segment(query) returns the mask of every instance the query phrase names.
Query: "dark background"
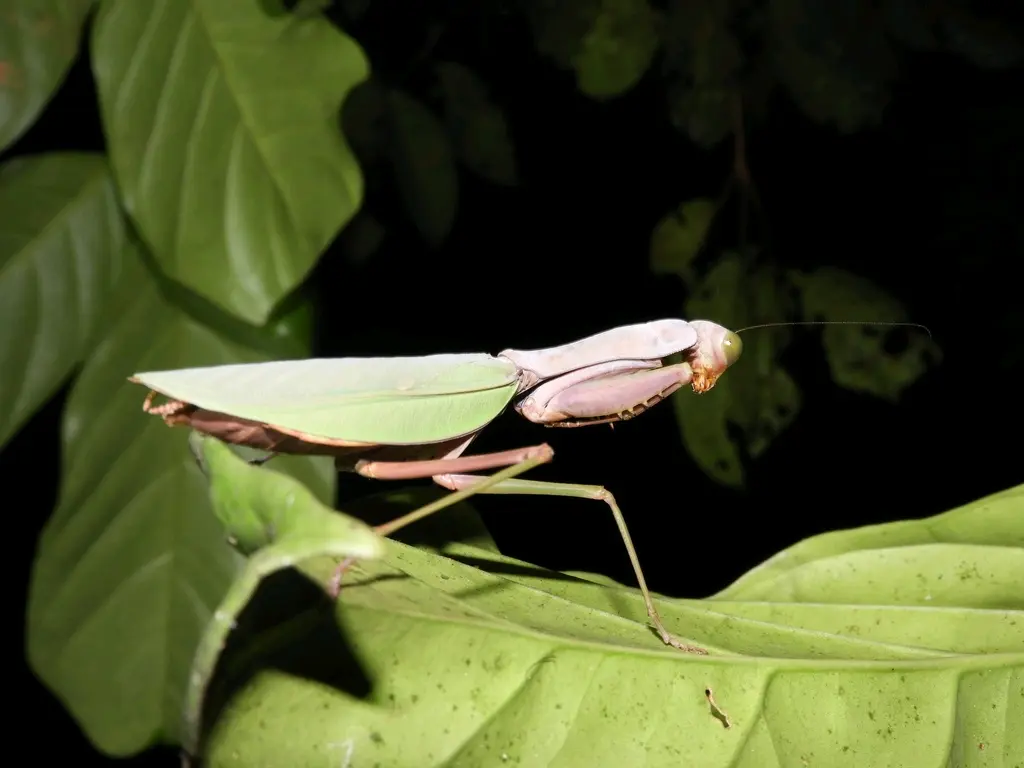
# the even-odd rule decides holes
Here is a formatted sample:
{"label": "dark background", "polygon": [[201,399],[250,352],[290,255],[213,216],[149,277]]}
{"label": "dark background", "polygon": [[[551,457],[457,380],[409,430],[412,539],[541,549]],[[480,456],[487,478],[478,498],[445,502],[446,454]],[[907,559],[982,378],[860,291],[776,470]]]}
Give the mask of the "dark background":
{"label": "dark background", "polygon": [[[880,127],[848,136],[810,122],[784,96],[775,97],[767,121],[749,136],[749,162],[772,230],[772,258],[789,267],[832,265],[857,271],[904,301],[912,320],[928,325],[945,356],[942,364],[907,391],[897,406],[832,385],[816,330],[800,333],[785,362],[802,388],[805,402],[797,420],[749,470],[746,490],[726,490],[707,479],[684,450],[670,405],[612,429],[545,430],[508,413],[475,443],[476,452],[550,441],[557,458],[534,477],[605,485],[618,496],[653,591],[696,598],[718,590],[781,548],[820,531],[934,514],[1021,482],[1019,395],[1023,365],[1019,264],[1024,255],[1024,153],[1024,80],[1020,70],[984,71],[952,56],[921,54],[904,63],[899,85]],[[647,267],[650,232],[658,220],[685,198],[719,195],[729,171],[731,147],[701,151],[669,124],[662,87],[652,75],[624,97],[603,105],[577,94],[571,77],[534,54],[527,27],[513,19],[481,45],[470,36],[446,35],[436,53],[476,68],[508,115],[524,184],[505,190],[462,173],[459,221],[439,251],[427,250],[411,227],[392,229],[382,249],[358,267],[331,248],[308,283],[319,299],[315,354],[325,356],[419,354],[557,345],[619,324],[677,316],[686,294],[674,278],[653,276]],[[634,577],[605,506],[594,502],[500,497],[473,500],[505,553],[552,568],[600,571],[631,585]],[[58,396],[0,453],[0,475],[8,480],[8,549],[18,553],[8,597],[11,614],[22,617],[35,541],[55,502],[60,468],[58,428],[63,399]],[[40,151],[105,149],[86,50],[40,121],[4,158]],[[20,721],[33,726],[36,755],[102,763],[69,716],[22,662],[15,676]],[[132,760],[134,764],[171,764],[172,751],[157,751]],[[343,477],[342,497],[363,494],[371,484]],[[399,205],[386,188],[371,201],[383,211]],[[30,476],[32,490],[15,504],[11,489]],[[745,339],[749,351],[764,335]],[[743,359],[728,375],[742,375]]]}

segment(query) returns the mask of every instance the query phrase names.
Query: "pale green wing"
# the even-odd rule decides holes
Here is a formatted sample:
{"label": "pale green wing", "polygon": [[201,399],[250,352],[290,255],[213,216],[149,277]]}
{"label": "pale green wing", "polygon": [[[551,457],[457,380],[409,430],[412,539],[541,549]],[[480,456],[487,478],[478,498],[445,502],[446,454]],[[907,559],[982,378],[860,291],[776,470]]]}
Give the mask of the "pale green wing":
{"label": "pale green wing", "polygon": [[310,359],[138,373],[132,379],[172,399],[188,402],[202,408],[323,438],[395,445],[436,442],[479,430],[501,413],[517,389],[515,364],[484,354],[447,354],[419,357]]}

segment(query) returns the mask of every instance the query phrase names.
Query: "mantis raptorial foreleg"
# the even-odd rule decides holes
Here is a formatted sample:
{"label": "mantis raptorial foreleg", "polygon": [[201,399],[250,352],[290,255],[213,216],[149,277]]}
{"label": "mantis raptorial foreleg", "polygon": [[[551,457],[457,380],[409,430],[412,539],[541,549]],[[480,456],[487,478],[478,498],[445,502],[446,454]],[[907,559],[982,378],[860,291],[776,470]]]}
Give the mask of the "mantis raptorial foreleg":
{"label": "mantis raptorial foreleg", "polygon": [[613,495],[603,486],[511,479],[482,488],[474,488],[483,478],[470,475],[447,475],[434,478],[437,483],[452,490],[474,489],[477,494],[538,495],[590,499],[604,501],[610,508],[624,543],[645,603],[649,618],[663,642],[685,652],[697,654],[708,654],[705,649],[686,643],[668,631],[662,621],[651,596],[633,543],[624,518]]}

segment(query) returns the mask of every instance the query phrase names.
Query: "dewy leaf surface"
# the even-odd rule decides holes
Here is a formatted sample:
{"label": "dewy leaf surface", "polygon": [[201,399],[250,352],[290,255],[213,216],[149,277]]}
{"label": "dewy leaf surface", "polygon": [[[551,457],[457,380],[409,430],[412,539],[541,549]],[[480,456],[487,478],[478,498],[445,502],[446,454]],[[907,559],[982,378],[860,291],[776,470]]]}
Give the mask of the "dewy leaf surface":
{"label": "dewy leaf surface", "polygon": [[358,210],[363,197],[363,177],[339,129],[340,109],[347,94],[368,76],[368,62],[357,44],[321,17],[270,16],[259,0],[105,0],[93,32],[93,64],[111,157],[126,207],[166,273],[245,320],[261,325],[278,301],[305,278],[325,247]]}
{"label": "dewy leaf surface", "polygon": [[[61,492],[58,507],[42,533],[33,572],[28,611],[28,656],[34,670],[67,707],[95,745],[108,754],[129,755],[153,743],[179,741],[184,694],[195,647],[215,608],[241,565],[241,559],[226,543],[223,529],[211,511],[206,482],[188,446],[188,430],[170,428],[140,409],[146,390],[127,381],[127,376],[139,369],[250,362],[265,359],[263,352],[234,343],[193,320],[165,300],[135,255],[111,309],[117,320],[89,359],[74,386],[64,414]],[[332,469],[307,459],[294,459],[278,464],[301,477],[320,498],[332,500]]]}
{"label": "dewy leaf surface", "polygon": [[0,361],[0,447],[57,389],[89,349],[101,327],[111,292],[123,269],[125,256],[125,229],[108,166],[100,155],[60,153],[19,158],[0,166]]}
{"label": "dewy leaf surface", "polygon": [[[990,583],[976,578],[957,606],[891,606],[883,602],[846,605],[769,600],[659,600],[666,626],[713,651],[702,658],[665,648],[646,626],[646,614],[638,590],[573,579],[460,543],[448,546],[443,557],[389,540],[385,559],[361,564],[342,592],[337,618],[375,687],[367,699],[280,670],[261,670],[237,693],[212,728],[207,756],[210,767],[260,764],[430,766],[740,766],[747,768],[817,765],[833,767],[1017,765],[1024,749],[1024,611],[990,607]],[[981,501],[945,527],[948,544],[973,543],[995,517],[1005,540],[1018,543],[1024,534],[1024,485],[999,497],[1007,510],[996,517]],[[302,569],[319,583],[330,574],[331,560],[310,560]],[[704,694],[709,688],[733,724],[728,729],[715,717]],[[850,552],[866,549],[857,530],[836,534],[835,551],[844,549],[838,537],[849,535]]]}
{"label": "dewy leaf surface", "polygon": [[93,4],[93,0],[5,0],[0,18],[0,152],[14,142],[30,127],[61,83],[77,55],[83,23]]}

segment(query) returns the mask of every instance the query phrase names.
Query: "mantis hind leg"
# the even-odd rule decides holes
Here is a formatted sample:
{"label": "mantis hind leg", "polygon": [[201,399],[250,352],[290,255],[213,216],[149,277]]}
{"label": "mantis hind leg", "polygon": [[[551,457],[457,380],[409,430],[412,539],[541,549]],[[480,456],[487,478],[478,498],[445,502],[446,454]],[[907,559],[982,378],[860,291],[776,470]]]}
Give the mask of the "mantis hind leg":
{"label": "mantis hind leg", "polygon": [[[707,650],[685,642],[669,632],[662,621],[651,596],[634,546],[624,518],[613,495],[605,488],[601,486],[512,479],[475,490],[479,494],[532,495],[554,496],[597,500],[605,502],[610,508],[625,546],[644,600],[648,615],[655,630],[664,643],[685,652],[704,655]],[[435,482],[451,490],[473,489],[482,478],[471,475],[441,475],[434,478]]]}

